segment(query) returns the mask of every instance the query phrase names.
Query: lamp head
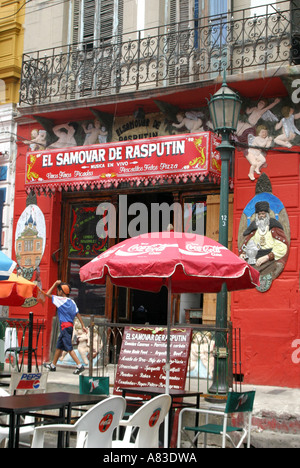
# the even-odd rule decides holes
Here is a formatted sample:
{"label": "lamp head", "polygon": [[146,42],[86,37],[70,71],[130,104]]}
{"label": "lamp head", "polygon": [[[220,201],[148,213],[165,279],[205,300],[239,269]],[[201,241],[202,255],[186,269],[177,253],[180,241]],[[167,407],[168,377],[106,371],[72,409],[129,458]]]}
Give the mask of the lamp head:
{"label": "lamp head", "polygon": [[242,102],[240,98],[236,92],[227,86],[225,73],[224,71],[224,76],[223,83],[221,87],[211,98],[208,104],[214,131],[218,133],[227,132],[236,132]]}

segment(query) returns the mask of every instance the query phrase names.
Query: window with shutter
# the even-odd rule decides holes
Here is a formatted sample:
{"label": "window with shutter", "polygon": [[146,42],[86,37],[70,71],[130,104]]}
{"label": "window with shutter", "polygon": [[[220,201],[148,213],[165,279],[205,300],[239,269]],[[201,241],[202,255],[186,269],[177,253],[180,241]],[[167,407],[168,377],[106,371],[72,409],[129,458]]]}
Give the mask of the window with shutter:
{"label": "window with shutter", "polygon": [[83,9],[82,13],[83,17],[83,27],[82,42],[83,42],[88,45],[87,46],[91,48],[93,47],[94,35],[95,10],[95,0],[83,0]]}
{"label": "window with shutter", "polygon": [[291,5],[291,12],[293,20],[291,23],[292,31],[292,38],[291,57],[294,64],[299,65],[300,63],[300,0],[292,0]]}
{"label": "window with shutter", "polygon": [[96,94],[109,92],[111,86],[112,74],[110,70],[112,66],[114,58],[115,45],[121,42],[123,23],[123,8],[124,0],[73,0],[73,42],[80,44],[78,50],[82,52],[76,55],[78,74],[76,77],[76,92],[80,96],[91,96],[95,92]]}
{"label": "window with shutter", "polygon": [[111,41],[113,37],[118,34],[122,34],[123,20],[123,8],[124,0],[73,0],[73,42],[83,42],[91,47],[93,47],[97,41]]}
{"label": "window with shutter", "polygon": [[190,52],[194,45],[194,15],[196,3],[198,6],[198,0],[170,0],[170,43],[169,78],[170,84],[175,84],[189,82],[190,78],[189,70],[191,65],[190,60]]}
{"label": "window with shutter", "polygon": [[227,18],[228,8],[226,0],[181,0],[170,0],[169,7],[170,22],[169,53],[168,63],[169,75],[169,84],[185,83],[197,78],[197,73],[208,78],[214,76],[208,73],[206,74],[206,70],[215,70],[218,74],[220,67],[222,70],[227,61],[226,50]]}
{"label": "window with shutter", "polygon": [[73,30],[71,35],[70,33],[70,37],[73,39],[69,42],[78,43],[80,40],[80,12],[81,0],[74,0],[73,3]]}

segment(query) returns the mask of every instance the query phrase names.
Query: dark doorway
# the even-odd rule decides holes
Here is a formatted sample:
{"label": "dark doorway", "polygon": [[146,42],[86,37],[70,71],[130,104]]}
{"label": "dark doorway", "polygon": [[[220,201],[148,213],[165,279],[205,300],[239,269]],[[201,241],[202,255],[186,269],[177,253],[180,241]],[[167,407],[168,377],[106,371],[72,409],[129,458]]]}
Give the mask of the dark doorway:
{"label": "dark doorway", "polygon": [[131,290],[132,298],[131,297],[132,309],[132,322],[135,324],[143,324],[148,323],[151,325],[167,325],[167,308],[168,292],[166,287],[163,287],[159,293],[152,293],[136,290]]}

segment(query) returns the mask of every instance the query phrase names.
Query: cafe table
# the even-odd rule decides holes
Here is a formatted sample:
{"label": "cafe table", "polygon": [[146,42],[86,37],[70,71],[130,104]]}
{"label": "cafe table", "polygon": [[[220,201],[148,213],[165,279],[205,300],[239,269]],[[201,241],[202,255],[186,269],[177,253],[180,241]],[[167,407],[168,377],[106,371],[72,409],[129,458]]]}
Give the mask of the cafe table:
{"label": "cafe table", "polygon": [[[56,421],[62,423],[70,423],[72,410],[76,406],[80,406],[93,405],[107,398],[105,395],[88,395],[63,392],[54,392],[52,393],[35,393],[23,395],[16,395],[0,397],[0,413],[5,414],[9,416],[9,433],[8,448],[18,448],[19,444],[19,429],[22,425],[20,422],[20,417],[29,414],[34,417],[42,417],[45,415],[36,413],[39,411],[58,410],[58,415]],[[58,447],[63,447],[63,437],[58,437]]]}
{"label": "cafe table", "polygon": [[[174,389],[170,388],[168,393],[171,398],[171,406],[170,411],[171,415],[176,408],[181,409],[188,406],[198,408],[200,407],[200,398],[203,394],[203,392],[190,390],[184,390]],[[140,395],[154,397],[165,393],[165,388],[159,387],[121,387],[120,390],[122,391],[122,395],[125,399],[127,395]],[[195,403],[185,402],[182,399],[195,397],[196,399]],[[170,444],[171,437],[172,431],[172,424],[169,424],[169,446]],[[169,421],[170,419],[170,413],[169,415]]]}

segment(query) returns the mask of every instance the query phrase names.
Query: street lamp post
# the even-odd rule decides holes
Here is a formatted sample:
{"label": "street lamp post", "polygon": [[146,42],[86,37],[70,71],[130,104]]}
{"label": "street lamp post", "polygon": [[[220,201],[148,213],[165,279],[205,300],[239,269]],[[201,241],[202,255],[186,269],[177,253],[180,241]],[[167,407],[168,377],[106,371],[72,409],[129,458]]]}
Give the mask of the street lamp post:
{"label": "street lamp post", "polygon": [[[229,170],[230,164],[234,150],[234,146],[230,142],[230,134],[236,131],[242,102],[237,94],[227,86],[225,72],[222,86],[211,98],[209,102],[209,109],[214,131],[222,136],[222,141],[218,148],[221,158],[220,210],[219,225],[219,243],[228,248],[228,223],[229,201]],[[228,355],[226,343],[226,332],[217,332],[215,343],[215,361],[212,385],[209,390],[210,393],[226,394],[228,390],[227,379],[227,371]],[[216,317],[216,328],[227,329],[227,320],[228,316],[227,305],[228,297],[227,288],[224,283],[221,292],[217,294]]]}

